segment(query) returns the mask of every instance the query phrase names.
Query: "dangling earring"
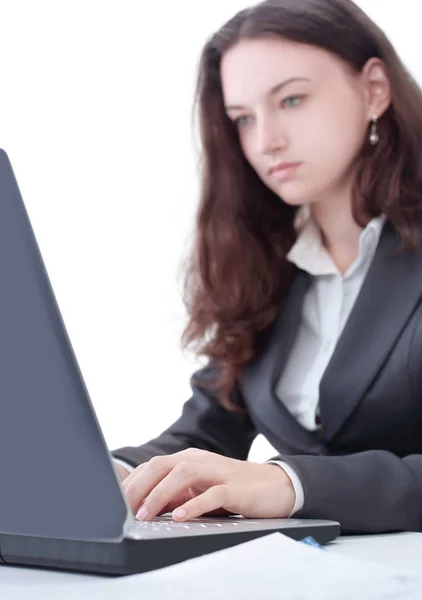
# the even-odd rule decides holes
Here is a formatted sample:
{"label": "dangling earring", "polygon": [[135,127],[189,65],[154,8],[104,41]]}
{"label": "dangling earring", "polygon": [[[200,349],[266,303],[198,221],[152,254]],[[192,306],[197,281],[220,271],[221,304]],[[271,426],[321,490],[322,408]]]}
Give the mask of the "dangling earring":
{"label": "dangling earring", "polygon": [[379,142],[379,136],[377,132],[377,127],[378,115],[374,114],[372,118],[371,131],[370,130],[369,140],[370,144],[374,146]]}

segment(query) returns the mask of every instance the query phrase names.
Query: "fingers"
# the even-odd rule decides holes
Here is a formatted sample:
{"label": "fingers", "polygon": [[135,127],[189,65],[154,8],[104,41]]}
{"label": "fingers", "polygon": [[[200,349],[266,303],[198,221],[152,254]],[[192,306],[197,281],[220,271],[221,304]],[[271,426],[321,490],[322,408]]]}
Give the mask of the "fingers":
{"label": "fingers", "polygon": [[208,513],[219,512],[222,508],[226,513],[225,507],[229,506],[229,490],[226,485],[216,485],[208,489],[200,495],[192,499],[173,511],[172,516],[175,521],[186,521],[203,515]]}
{"label": "fingers", "polygon": [[141,504],[147,496],[176,466],[188,461],[198,463],[211,463],[215,466],[216,462],[223,465],[226,458],[216,454],[203,450],[195,448],[189,448],[171,455],[157,456],[152,458],[147,462],[140,464],[122,483],[122,487],[127,497],[128,504],[135,515]]}
{"label": "fingers", "polygon": [[131,479],[127,478],[122,484],[127,498],[128,504],[135,515],[140,505],[151,491],[173,468],[173,462],[170,457],[159,456],[154,458],[136,469],[137,473],[133,472]]}
{"label": "fingers", "polygon": [[[206,489],[202,489],[191,487],[189,487],[188,491],[184,492],[180,496],[176,497],[160,511],[157,515],[158,516],[162,515],[166,513],[173,513],[175,509],[179,508],[183,506],[189,501],[194,498],[203,493]],[[226,516],[233,513],[224,509],[220,507],[220,508],[202,514],[209,516]]]}
{"label": "fingers", "polygon": [[120,483],[121,483],[129,476],[130,472],[120,464],[115,461],[113,461],[113,466],[118,477]]}
{"label": "fingers", "polygon": [[[139,512],[137,514],[137,518],[141,520],[150,520],[162,512],[163,508],[170,504],[172,500],[190,488],[204,487],[206,489],[215,485],[223,474],[220,466],[217,470],[214,465],[210,465],[202,463],[182,462],[177,465],[158,483],[153,488],[145,497]],[[204,495],[201,494],[189,502],[200,498]],[[213,506],[212,510],[221,506]],[[147,472],[145,468],[143,475]]]}
{"label": "fingers", "polygon": [[213,461],[214,463],[216,459],[226,460],[225,457],[211,452],[196,448],[189,448],[182,451],[169,455],[157,456],[137,466],[124,481],[124,488],[133,481],[133,480],[143,468],[146,465],[152,460],[161,459],[169,460],[174,465],[183,460],[191,460],[195,462],[208,462]]}
{"label": "fingers", "polygon": [[139,465],[138,465],[125,479],[122,483],[122,487],[124,490],[127,486],[137,475],[143,468],[147,463],[143,463]]}

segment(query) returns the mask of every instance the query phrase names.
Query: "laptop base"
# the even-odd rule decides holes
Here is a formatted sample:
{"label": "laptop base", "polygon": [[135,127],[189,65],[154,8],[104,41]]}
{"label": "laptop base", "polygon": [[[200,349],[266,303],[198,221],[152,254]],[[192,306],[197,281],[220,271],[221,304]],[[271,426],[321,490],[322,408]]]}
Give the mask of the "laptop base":
{"label": "laptop base", "polygon": [[[115,576],[141,573],[164,567],[229,547],[280,531],[279,529],[267,529],[236,532],[222,535],[218,534],[199,536],[137,540],[125,538],[121,543],[107,542],[92,542],[0,534],[0,564],[54,569],[91,574],[99,574]],[[338,537],[340,530],[338,523],[322,522],[320,526],[313,526],[308,529],[302,525],[287,528],[282,533],[295,540],[300,540],[310,535],[320,544],[324,545]]]}

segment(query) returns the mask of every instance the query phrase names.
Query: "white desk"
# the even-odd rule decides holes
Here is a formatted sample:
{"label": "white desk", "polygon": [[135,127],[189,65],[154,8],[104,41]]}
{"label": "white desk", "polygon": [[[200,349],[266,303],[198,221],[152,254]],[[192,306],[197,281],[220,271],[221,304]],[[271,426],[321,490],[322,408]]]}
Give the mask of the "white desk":
{"label": "white desk", "polygon": [[[122,580],[128,578],[109,578],[18,567],[8,567],[0,566],[0,598],[18,600],[76,600],[112,600],[138,600],[142,598],[142,575],[131,576],[131,585],[122,590]],[[391,535],[348,537],[341,538],[326,547],[328,551],[337,553],[348,557],[375,562],[407,572],[420,574],[420,565],[422,553],[422,534],[414,533],[401,533]],[[171,600],[170,593],[167,600]]]}
{"label": "white desk", "polygon": [[420,576],[422,572],[421,566],[422,550],[422,533],[399,533],[392,534],[369,536],[361,536],[341,537],[327,546],[327,550],[347,557],[365,561],[376,562],[392,568],[407,572],[415,573]]}

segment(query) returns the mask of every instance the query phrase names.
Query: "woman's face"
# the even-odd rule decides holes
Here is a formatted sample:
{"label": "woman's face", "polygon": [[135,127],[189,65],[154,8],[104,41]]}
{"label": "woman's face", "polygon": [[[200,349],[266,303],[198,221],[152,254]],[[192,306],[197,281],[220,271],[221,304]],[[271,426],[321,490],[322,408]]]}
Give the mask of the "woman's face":
{"label": "woman's face", "polygon": [[[354,164],[363,144],[368,143],[369,124],[373,113],[384,110],[387,100],[384,74],[379,64],[366,65],[362,73],[352,74],[341,60],[323,49],[284,40],[263,38],[254,40],[243,40],[226,52],[221,61],[221,79],[227,115],[236,125],[242,149],[246,158],[264,183],[287,203],[294,205],[309,204],[331,197],[344,187],[351,178]],[[288,171],[269,174],[269,168],[282,162],[300,164]],[[377,90],[377,81],[382,83]]]}

